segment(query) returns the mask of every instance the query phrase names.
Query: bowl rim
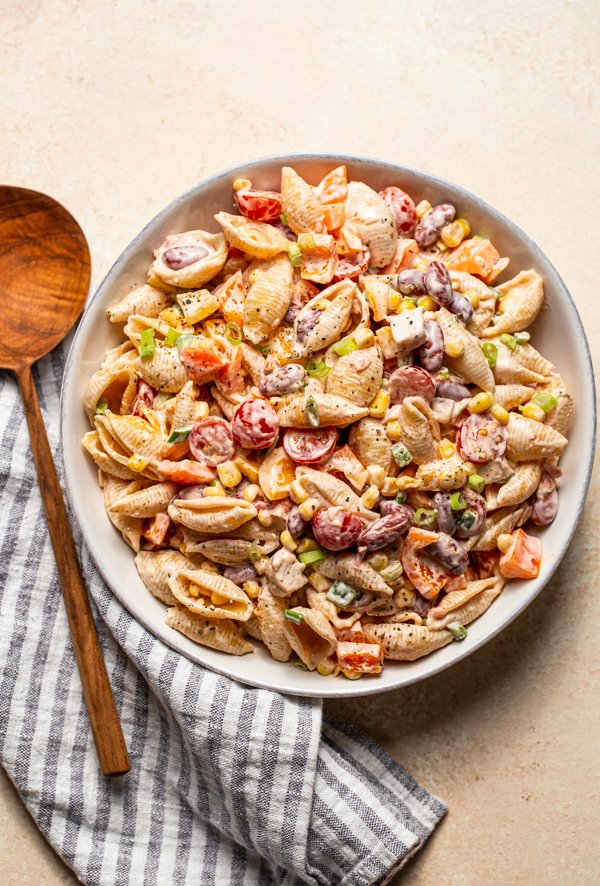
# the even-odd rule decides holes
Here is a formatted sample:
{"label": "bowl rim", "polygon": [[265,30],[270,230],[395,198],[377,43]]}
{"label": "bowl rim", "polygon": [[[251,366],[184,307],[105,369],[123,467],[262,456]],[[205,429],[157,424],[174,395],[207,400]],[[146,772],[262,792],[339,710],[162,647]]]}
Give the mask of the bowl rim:
{"label": "bowl rim", "polygon": [[[301,697],[318,698],[353,697],[382,694],[431,678],[473,654],[511,624],[538,596],[551,580],[567,552],[581,518],[590,483],[595,453],[597,415],[593,365],[590,348],[579,312],[567,286],[554,264],[532,238],[502,212],[464,187],[421,169],[366,155],[324,152],[298,152],[263,156],[251,161],[237,164],[201,180],[173,199],[149,220],[115,260],[94,291],[90,285],[90,296],[81,315],[70,345],[62,378],[60,401],[60,453],[68,501],[98,572],[113,594],[135,619],[158,640],[192,661],[222,675],[254,687]],[[425,674],[405,674],[403,681],[390,685],[382,685],[374,681],[349,681],[337,690],[334,680],[324,692],[326,681],[315,681],[315,688],[285,689],[271,681],[257,678],[232,676],[228,668],[217,664],[196,661],[163,636],[157,636],[149,623],[131,610],[108,577],[103,567],[103,554],[96,549],[94,537],[84,530],[85,523],[78,505],[74,484],[64,460],[63,442],[67,417],[68,390],[73,373],[73,365],[83,334],[84,322],[90,310],[141,243],[146,239],[148,231],[179,206],[186,203],[205,188],[221,183],[241,172],[248,172],[267,163],[289,165],[299,161],[329,161],[334,164],[374,164],[396,175],[406,173],[423,178],[437,186],[446,187],[475,205],[487,215],[498,219],[516,234],[533,258],[539,258],[550,267],[557,287],[567,302],[575,319],[576,330],[583,345],[582,361],[586,366],[591,382],[590,417],[584,478],[576,505],[577,517],[565,533],[559,550],[548,573],[538,587],[482,637],[459,649],[451,661],[430,666]]]}

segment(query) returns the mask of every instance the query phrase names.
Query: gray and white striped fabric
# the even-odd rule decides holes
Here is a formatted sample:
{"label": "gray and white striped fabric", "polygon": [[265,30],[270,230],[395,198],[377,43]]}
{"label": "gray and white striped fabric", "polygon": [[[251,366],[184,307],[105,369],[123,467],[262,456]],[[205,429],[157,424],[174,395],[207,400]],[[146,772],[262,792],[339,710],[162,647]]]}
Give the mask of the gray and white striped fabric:
{"label": "gray and white striped fabric", "polygon": [[[321,716],[321,703],[240,686],[177,655],[135,622],[102,582],[81,539],[76,536],[86,582],[95,603],[99,631],[132,762],[131,771],[121,779],[105,780],[99,772],[35,477],[26,425],[15,382],[4,376],[0,384],[0,758],[42,833],[84,884],[183,886],[219,884],[365,884],[385,882],[422,845],[446,811],[442,803],[416,784],[408,774],[370,740],[347,725]],[[51,445],[58,452],[58,409],[65,350],[59,349],[39,364],[35,376]]]}

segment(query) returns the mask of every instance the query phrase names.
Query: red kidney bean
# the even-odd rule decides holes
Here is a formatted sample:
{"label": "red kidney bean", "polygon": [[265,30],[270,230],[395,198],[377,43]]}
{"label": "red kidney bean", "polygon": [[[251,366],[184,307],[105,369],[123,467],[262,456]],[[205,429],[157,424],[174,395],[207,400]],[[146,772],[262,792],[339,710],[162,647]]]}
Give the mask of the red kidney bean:
{"label": "red kidney bean", "polygon": [[470,300],[465,296],[455,291],[454,290],[451,302],[447,306],[450,312],[460,317],[466,325],[472,318],[474,313],[473,305]]}
{"label": "red kidney bean", "polygon": [[395,512],[382,517],[363,530],[358,539],[358,547],[363,550],[374,551],[385,547],[393,543],[404,533],[409,529],[412,523],[405,512]]}
{"label": "red kidney bean", "polygon": [[433,495],[433,506],[437,513],[437,526],[439,531],[452,536],[456,531],[457,525],[457,513],[451,508],[450,501],[450,493],[438,492]]}
{"label": "red kidney bean", "polygon": [[346,611],[360,611],[364,609],[374,601],[375,597],[372,593],[365,591],[350,604],[345,607]]}
{"label": "red kidney bean", "polygon": [[428,295],[439,305],[448,307],[452,302],[454,293],[448,271],[445,265],[438,261],[433,261],[429,266],[425,275],[425,282]]}
{"label": "red kidney bean", "polygon": [[307,523],[301,516],[297,506],[293,506],[290,511],[287,517],[287,528],[291,536],[298,539],[306,530]]}
{"label": "red kidney bean", "polygon": [[468,460],[476,464],[482,464],[501,457],[505,453],[507,440],[505,428],[495,419],[488,414],[472,414],[459,426],[456,438],[459,451]]}
{"label": "red kidney bean", "polygon": [[313,532],[318,543],[323,547],[329,550],[336,551],[345,549],[355,544],[363,529],[363,523],[357,516],[339,507],[331,507],[317,512],[313,518],[312,523]]}
{"label": "red kidney bean", "polygon": [[445,382],[439,382],[436,386],[436,396],[441,398],[450,399],[454,401],[458,401],[470,398],[472,394],[466,386],[455,382],[443,381]]}
{"label": "red kidney bean", "polygon": [[411,526],[415,511],[410,505],[405,504],[401,504],[392,499],[382,499],[379,507],[379,511],[383,517],[392,514],[403,513]]}
{"label": "red kidney bean", "polygon": [[185,487],[177,492],[174,496],[174,499],[184,499],[182,500],[202,498],[207,487],[206,485],[191,485]]}
{"label": "red kidney bean", "polygon": [[306,379],[306,371],[302,365],[291,363],[284,366],[279,367],[272,372],[263,376],[259,384],[259,389],[262,394],[267,397],[278,396],[296,391],[299,389]]}
{"label": "red kidney bean", "polygon": [[209,250],[199,245],[190,245],[188,246],[176,246],[166,249],[162,256],[163,261],[171,270],[180,270],[204,258],[209,254]]}
{"label": "red kidney bean", "polygon": [[388,386],[390,397],[390,404],[395,405],[401,403],[407,396],[420,396],[429,403],[435,395],[435,384],[426,370],[416,366],[402,366],[393,372],[389,379]]}
{"label": "red kidney bean", "polygon": [[415,351],[422,367],[426,370],[431,373],[437,372],[443,363],[444,355],[444,337],[443,332],[438,323],[432,320],[425,320],[424,325],[427,338],[426,342]]}
{"label": "red kidney bean", "polygon": [[302,308],[302,304],[291,302],[283,318],[282,323],[289,326],[293,325],[296,319]]}
{"label": "red kidney bean", "polygon": [[322,312],[313,308],[309,308],[297,322],[295,331],[295,335],[300,343],[304,343],[310,334],[314,329],[323,315]]}
{"label": "red kidney bean", "polygon": [[410,196],[399,188],[395,186],[390,186],[379,192],[379,196],[384,200],[392,210],[395,218],[397,231],[399,235],[405,238],[409,238],[413,235],[417,222],[417,217],[415,205]]}
{"label": "red kidney bean", "polygon": [[406,269],[399,272],[397,276],[397,288],[400,293],[407,296],[416,296],[425,295],[427,291],[425,283],[425,275],[422,271],[415,269]]}
{"label": "red kidney bean", "polygon": [[460,538],[468,538],[478,535],[482,530],[484,526],[487,513],[487,505],[485,499],[477,493],[465,487],[461,492],[467,504],[467,509],[458,512],[458,523],[456,533]]}
{"label": "red kidney bean", "polygon": [[247,566],[242,566],[226,567],[223,571],[223,576],[239,586],[243,585],[244,582],[249,581],[255,581],[258,576],[253,564]]}
{"label": "red kidney bean", "polygon": [[454,206],[448,202],[443,204],[438,204],[423,216],[416,228],[414,235],[415,239],[420,248],[425,248],[436,242],[443,227],[454,219],[456,211]]}
{"label": "red kidney bean", "polygon": [[426,553],[439,563],[445,570],[452,575],[461,575],[465,572],[469,565],[469,556],[467,550],[457,541],[450,535],[444,532],[440,532],[438,540],[426,548]]}
{"label": "red kidney bean", "polygon": [[548,473],[543,472],[537,489],[531,500],[532,508],[532,513],[531,518],[533,523],[538,526],[546,526],[553,522],[556,516],[558,508],[558,494],[555,480]]}
{"label": "red kidney bean", "polygon": [[279,429],[277,414],[271,405],[265,400],[259,398],[246,400],[237,407],[234,413],[231,426],[235,440],[242,447],[253,449],[265,449],[271,446],[278,437]]}

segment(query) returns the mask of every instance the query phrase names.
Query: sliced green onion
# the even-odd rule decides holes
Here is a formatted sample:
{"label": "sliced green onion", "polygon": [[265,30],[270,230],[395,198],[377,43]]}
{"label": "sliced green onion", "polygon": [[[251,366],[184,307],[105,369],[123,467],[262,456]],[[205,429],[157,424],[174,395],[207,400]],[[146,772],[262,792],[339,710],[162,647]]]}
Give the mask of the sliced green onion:
{"label": "sliced green onion", "polygon": [[301,670],[308,671],[308,668],[305,663],[298,659],[298,660],[294,662],[294,667]]}
{"label": "sliced green onion", "polygon": [[167,443],[177,443],[186,441],[194,425],[189,425],[178,429],[174,429],[167,440]]}
{"label": "sliced green onion", "polygon": [[304,619],[304,615],[293,610],[286,609],[284,612],[284,619],[298,625],[301,624]]}
{"label": "sliced green onion", "polygon": [[494,368],[496,366],[497,358],[497,346],[490,342],[485,342],[481,348],[490,368]]}
{"label": "sliced green onion", "polygon": [[281,213],[280,216],[280,221],[283,225],[287,226],[288,225],[287,218],[284,213]]}
{"label": "sliced green onion", "polygon": [[461,515],[458,521],[458,525],[463,529],[470,530],[476,520],[476,514],[471,510],[465,510]]}
{"label": "sliced green onion", "polygon": [[306,367],[306,371],[309,376],[322,379],[327,378],[331,370],[325,363],[320,361],[310,360]]}
{"label": "sliced green onion", "polygon": [[395,443],[391,448],[391,452],[398,466],[402,468],[406,466],[412,462],[412,456],[406,447],[399,443]]}
{"label": "sliced green onion", "polygon": [[467,507],[467,503],[464,498],[461,492],[453,492],[450,497],[450,503],[451,509],[455,511],[459,511],[463,510]]}
{"label": "sliced green onion", "polygon": [[262,344],[258,346],[259,353],[260,352],[263,356],[267,356],[269,353],[269,345],[267,344]]}
{"label": "sliced green onion", "polygon": [[447,625],[447,629],[451,634],[454,640],[461,642],[467,637],[468,633],[467,629],[459,622],[457,620],[456,622],[452,622]]}
{"label": "sliced green onion", "polygon": [[355,342],[352,338],[345,338],[333,345],[333,349],[335,353],[341,356],[347,355],[357,349],[357,346]]}
{"label": "sliced green onion", "polygon": [[320,416],[314,396],[309,396],[306,401],[305,410],[305,414],[309,424],[313,427],[319,427],[321,422]]}
{"label": "sliced green onion", "polygon": [[518,345],[527,343],[530,339],[530,333],[527,331],[523,331],[514,334],[515,341]]}
{"label": "sliced green onion", "polygon": [[428,509],[420,508],[414,513],[413,521],[416,526],[423,527],[431,525],[436,521],[437,515],[437,511],[434,509]]}
{"label": "sliced green onion", "polygon": [[482,492],[485,486],[485,478],[478,474],[474,474],[469,477],[468,482],[469,487],[474,491],[478,493]]}
{"label": "sliced green onion", "polygon": [[316,549],[307,551],[298,555],[298,559],[300,563],[307,565],[313,564],[321,561],[325,559],[325,555],[321,549]]}
{"label": "sliced green onion", "polygon": [[301,249],[296,243],[290,242],[287,248],[289,259],[293,267],[300,267],[303,265],[304,261]]}
{"label": "sliced green onion", "polygon": [[234,346],[241,344],[243,337],[241,327],[236,323],[232,322],[228,322],[225,327],[225,335],[228,342]]}
{"label": "sliced green onion", "polygon": [[396,563],[391,563],[379,572],[380,575],[386,583],[394,582],[403,574],[403,568],[400,562],[394,562]]}
{"label": "sliced green onion", "polygon": [[342,609],[344,609],[357,599],[359,593],[353,587],[340,580],[336,580],[332,584],[326,594],[326,599],[332,602]]}
{"label": "sliced green onion", "polygon": [[105,398],[100,398],[97,403],[95,411],[95,414],[104,414],[108,407],[108,400]]}
{"label": "sliced green onion", "polygon": [[449,372],[448,368],[444,367],[443,367],[439,370],[439,374],[440,378],[445,379],[449,376]]}
{"label": "sliced green onion", "polygon": [[516,349],[517,345],[515,338],[511,335],[506,333],[500,334],[500,341],[513,352]]}
{"label": "sliced green onion", "polygon": [[257,541],[253,541],[250,546],[248,550],[248,557],[253,564],[263,558],[264,554]]}
{"label": "sliced green onion", "polygon": [[140,335],[140,342],[139,353],[141,358],[144,359],[150,358],[154,355],[156,346],[155,341],[155,331],[151,328],[143,329]]}
{"label": "sliced green onion", "polygon": [[402,490],[397,493],[397,494],[395,498],[395,502],[399,504],[402,504],[406,502],[407,494],[406,490]]}
{"label": "sliced green onion", "polygon": [[556,397],[546,392],[539,392],[532,397],[532,402],[539,406],[545,413],[549,412],[557,405],[558,401]]}
{"label": "sliced green onion", "polygon": [[164,341],[167,346],[171,347],[175,346],[180,334],[179,330],[172,327],[170,327],[165,337]]}
{"label": "sliced green onion", "polygon": [[316,248],[316,244],[313,233],[308,232],[306,233],[301,233],[298,237],[298,247],[302,250],[306,249],[308,250]]}
{"label": "sliced green onion", "polygon": [[189,334],[185,334],[183,335],[179,335],[176,341],[176,345],[180,354],[183,348],[185,348],[189,346],[194,343],[196,336]]}

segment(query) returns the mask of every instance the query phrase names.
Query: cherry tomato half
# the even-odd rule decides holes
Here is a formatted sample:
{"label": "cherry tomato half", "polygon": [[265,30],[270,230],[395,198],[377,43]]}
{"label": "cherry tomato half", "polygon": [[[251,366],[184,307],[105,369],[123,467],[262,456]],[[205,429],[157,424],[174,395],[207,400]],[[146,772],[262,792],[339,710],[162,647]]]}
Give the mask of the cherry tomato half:
{"label": "cherry tomato half", "polygon": [[233,436],[238,444],[244,448],[257,449],[265,449],[269,447],[276,441],[279,431],[278,419],[277,414],[271,405],[264,399],[257,398],[246,400],[237,407],[233,416],[232,425]]}
{"label": "cherry tomato half", "polygon": [[228,461],[233,457],[235,449],[231,427],[226,420],[218,417],[210,416],[198,420],[194,425],[188,437],[188,442],[191,453],[197,461],[213,467]]}
{"label": "cherry tomato half", "polygon": [[285,433],[283,440],[283,446],[288,456],[294,461],[299,463],[316,464],[321,463],[327,459],[334,450],[338,438],[337,430],[332,427],[314,429],[301,429],[289,428]]}
{"label": "cherry tomato half", "polygon": [[355,515],[340,507],[330,507],[317,512],[313,518],[312,525],[315,538],[322,547],[332,551],[339,551],[350,547],[356,543],[364,527],[363,522]]}

